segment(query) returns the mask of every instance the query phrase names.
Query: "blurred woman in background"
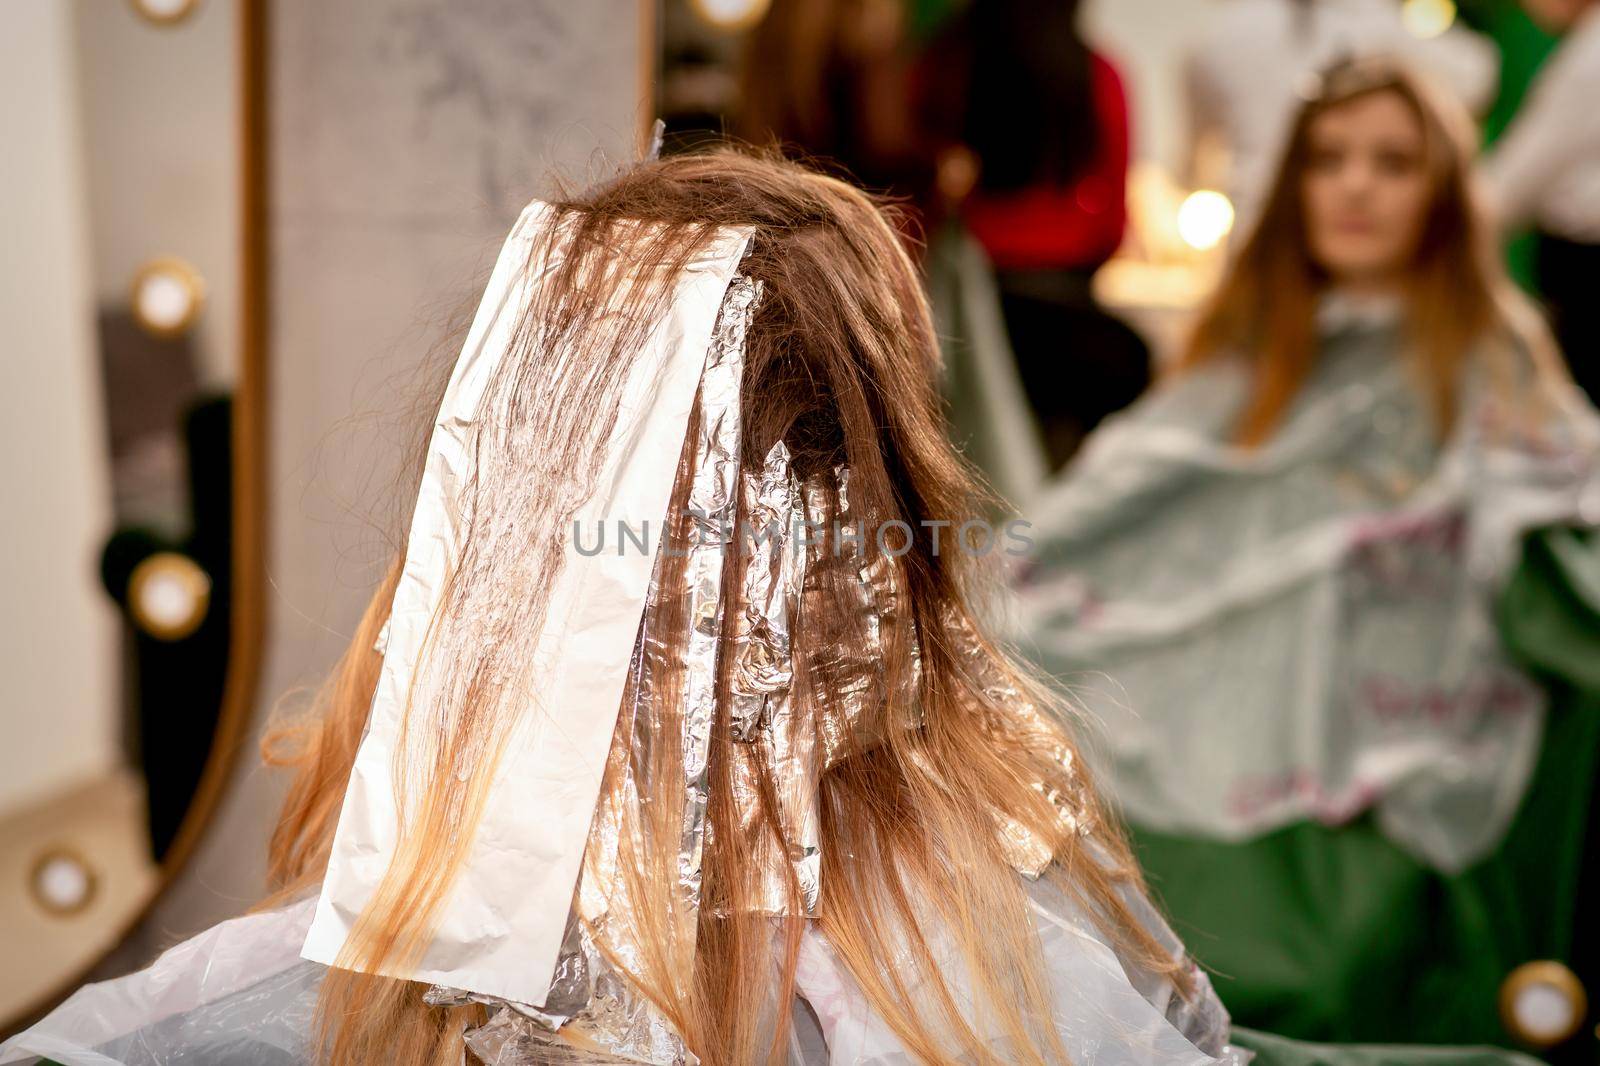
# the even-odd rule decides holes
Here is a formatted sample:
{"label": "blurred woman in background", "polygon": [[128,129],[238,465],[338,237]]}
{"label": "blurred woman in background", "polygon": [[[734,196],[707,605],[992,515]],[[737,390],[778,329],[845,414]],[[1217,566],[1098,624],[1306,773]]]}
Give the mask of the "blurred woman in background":
{"label": "blurred woman in background", "polygon": [[[1051,671],[1065,676],[1106,727],[1099,758],[1109,790],[1133,825],[1152,884],[1203,961],[1228,977],[1219,988],[1239,1020],[1306,1038],[1506,1042],[1494,1003],[1503,978],[1529,958],[1574,959],[1572,925],[1600,716],[1600,670],[1593,619],[1565,627],[1528,568],[1594,556],[1583,537],[1558,530],[1600,520],[1600,420],[1572,386],[1538,319],[1502,275],[1469,192],[1472,126],[1464,110],[1388,60],[1343,63],[1327,72],[1297,115],[1257,224],[1202,317],[1179,369],[1131,409],[1109,421],[1030,511],[1039,553],[1022,581],[1022,632]],[[1497,617],[1494,608],[1521,594],[1520,609]],[[1535,683],[1542,669],[1562,674],[1559,686]]]}
{"label": "blurred woman in background", "polygon": [[1128,109],[1122,79],[1110,61],[1090,48],[1079,32],[1077,0],[982,0],[956,15],[920,62],[918,110],[937,159],[938,189],[994,266],[1004,324],[1029,406],[1038,420],[1052,469],[1062,466],[1082,439],[1105,415],[1132,402],[1150,381],[1150,352],[1137,334],[1098,306],[1091,292],[1091,277],[1121,244],[1127,218],[1125,190],[1129,151]]}

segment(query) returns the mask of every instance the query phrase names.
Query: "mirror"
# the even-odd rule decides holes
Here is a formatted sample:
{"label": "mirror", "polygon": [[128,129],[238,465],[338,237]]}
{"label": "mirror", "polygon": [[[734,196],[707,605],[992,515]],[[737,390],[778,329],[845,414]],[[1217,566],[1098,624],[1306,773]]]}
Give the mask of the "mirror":
{"label": "mirror", "polygon": [[262,233],[262,4],[256,0],[14,0],[1,11],[0,58],[7,165],[0,169],[0,198],[14,207],[0,279],[0,337],[7,353],[6,496],[12,502],[0,572],[10,608],[0,651],[0,860],[0,1032],[14,1027],[71,990],[134,926],[193,850],[215,805],[250,715],[261,636]]}

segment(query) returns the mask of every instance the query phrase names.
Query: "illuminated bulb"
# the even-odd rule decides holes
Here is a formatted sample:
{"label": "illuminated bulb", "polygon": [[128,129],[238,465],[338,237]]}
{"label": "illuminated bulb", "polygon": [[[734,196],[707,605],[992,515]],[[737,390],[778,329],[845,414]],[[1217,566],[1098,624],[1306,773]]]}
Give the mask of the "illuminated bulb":
{"label": "illuminated bulb", "polygon": [[1552,959],[1524,963],[1511,972],[1503,982],[1500,994],[1501,1017],[1508,1030],[1518,1039],[1535,1047],[1548,1048],[1565,1041],[1578,1031],[1587,1012],[1587,997],[1581,982],[1565,965]]}
{"label": "illuminated bulb", "polygon": [[148,321],[160,328],[173,329],[189,314],[191,303],[189,291],[178,278],[168,274],[156,274],[146,280],[140,291],[139,311]]}
{"label": "illuminated bulb", "polygon": [[194,632],[204,618],[208,606],[211,581],[199,565],[186,556],[173,552],[161,552],[148,557],[134,569],[129,585],[129,608],[144,631],[162,640],[178,640]]}
{"label": "illuminated bulb", "polygon": [[1570,1032],[1574,1020],[1573,1003],[1561,990],[1549,985],[1536,984],[1528,987],[1516,999],[1513,1009],[1521,1029],[1541,1043],[1551,1041],[1553,1037]]}
{"label": "illuminated bulb", "polygon": [[743,30],[755,25],[765,15],[771,0],[692,0],[692,7],[702,19],[712,25],[725,30]]}
{"label": "illuminated bulb", "polygon": [[54,852],[45,856],[35,867],[32,882],[32,889],[36,900],[47,910],[62,914],[78,911],[90,901],[94,887],[94,874],[80,858],[67,852]]}
{"label": "illuminated bulb", "polygon": [[163,337],[177,336],[186,330],[199,315],[204,294],[204,286],[197,271],[184,261],[173,258],[159,258],[148,262],[139,269],[133,282],[131,297],[134,315],[139,324],[150,333]]}
{"label": "illuminated bulb", "polygon": [[1417,39],[1430,39],[1443,35],[1453,24],[1458,13],[1454,0],[1404,0],[1401,11],[1402,20],[1407,30]]}
{"label": "illuminated bulb", "polygon": [[132,5],[138,14],[154,23],[171,23],[179,21],[191,13],[198,5],[198,0],[132,0]]}
{"label": "illuminated bulb", "polygon": [[1231,230],[1235,217],[1233,205],[1222,193],[1211,190],[1197,190],[1189,195],[1179,208],[1177,220],[1179,234],[1185,243],[1197,250],[1203,251],[1215,247]]}

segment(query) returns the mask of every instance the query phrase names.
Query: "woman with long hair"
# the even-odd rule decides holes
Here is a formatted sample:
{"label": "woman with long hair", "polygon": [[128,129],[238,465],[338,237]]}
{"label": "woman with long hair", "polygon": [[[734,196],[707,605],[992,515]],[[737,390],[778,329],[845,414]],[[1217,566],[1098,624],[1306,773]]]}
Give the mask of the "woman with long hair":
{"label": "woman with long hair", "polygon": [[[1524,532],[1600,519],[1600,423],[1568,379],[1542,325],[1499,268],[1468,183],[1473,133],[1465,111],[1390,60],[1367,58],[1329,68],[1298,113],[1262,211],[1169,377],[1092,437],[1073,466],[1026,509],[1039,550],[1022,580],[1021,624],[1048,670],[1064,677],[1107,728],[1092,761],[1132,827],[1150,882],[1204,962],[1229,976],[1223,996],[1243,1023],[1319,1040],[1510,1040],[1494,1006],[1501,980],[1529,958],[1571,959],[1576,880],[1595,740],[1549,706],[1546,692],[1512,656],[1505,629],[1528,621],[1494,614],[1519,563]],[[1533,787],[1545,737],[1577,739],[1557,789]]]}
{"label": "woman with long hair", "polygon": [[[1219,1002],[1146,898],[1136,866],[1077,758],[1062,704],[985,634],[997,556],[957,550],[952,531],[983,513],[982,493],[944,434],[936,389],[939,353],[916,272],[884,210],[859,190],[796,165],[725,151],[644,161],[587,193],[528,208],[506,246],[443,398],[422,466],[407,551],[388,570],[310,717],[280,723],[266,742],[268,759],[294,775],[269,851],[274,900],[169,952],[151,971],[83,991],[11,1048],[67,1062],[308,1061],[406,1066],[483,1062],[1211,1063],[1237,1060]],[[628,520],[614,543],[591,520]],[[662,532],[639,552],[638,519]]]}
{"label": "woman with long hair", "polygon": [[930,253],[936,264],[970,238],[991,266],[1006,339],[1051,471],[1059,469],[1102,418],[1135,400],[1151,380],[1150,351],[1138,334],[1103,308],[1093,296],[1091,278],[1121,245],[1127,221],[1126,189],[1130,140],[1129,108],[1122,78],[1112,60],[1091,46],[1080,29],[1081,6],[1076,0],[985,0],[965,6],[939,34],[920,63],[920,117],[950,210],[966,233],[947,225]]}

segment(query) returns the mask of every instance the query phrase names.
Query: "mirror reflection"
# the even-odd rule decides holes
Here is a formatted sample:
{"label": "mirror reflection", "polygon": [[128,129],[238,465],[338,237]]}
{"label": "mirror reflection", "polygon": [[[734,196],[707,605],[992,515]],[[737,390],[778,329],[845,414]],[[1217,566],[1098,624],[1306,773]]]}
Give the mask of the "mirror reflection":
{"label": "mirror reflection", "polygon": [[232,625],[234,468],[233,422],[241,364],[242,250],[241,7],[231,0],[65,0],[7,4],[0,54],[7,104],[8,163],[0,175],[0,196],[15,206],[0,290],[0,334],[16,368],[4,432],[11,463],[7,495],[23,504],[10,524],[0,579],[16,609],[2,655],[8,695],[0,717],[0,935],[9,959],[0,974],[0,1019],[12,1018],[45,1002],[119,939],[143,911],[207,813],[196,804],[222,719]]}

